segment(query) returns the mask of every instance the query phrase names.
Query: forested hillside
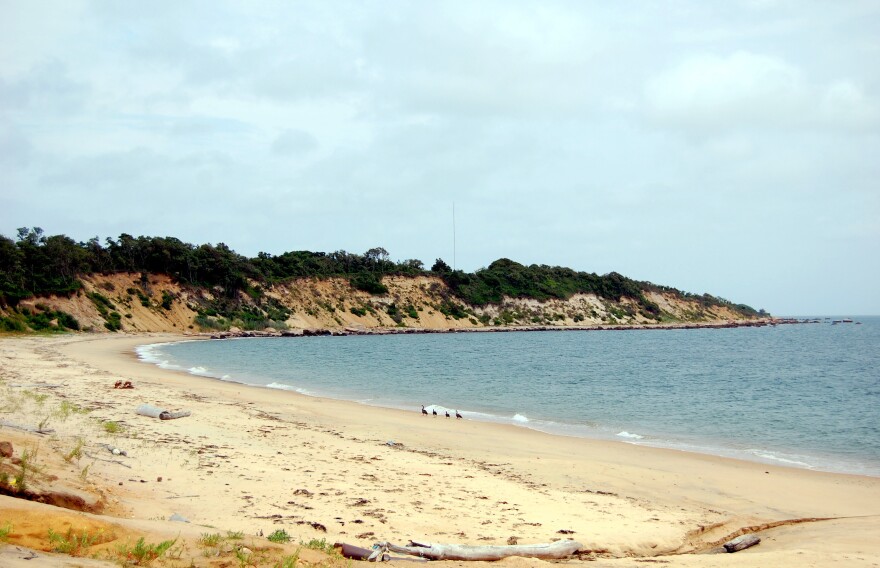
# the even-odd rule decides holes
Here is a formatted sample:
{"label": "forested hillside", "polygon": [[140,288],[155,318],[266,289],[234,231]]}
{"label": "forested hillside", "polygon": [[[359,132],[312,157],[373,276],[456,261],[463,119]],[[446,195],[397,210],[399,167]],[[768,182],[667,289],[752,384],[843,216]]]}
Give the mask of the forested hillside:
{"label": "forested hillside", "polygon": [[275,256],[262,252],[253,259],[240,255],[222,243],[193,245],[172,237],[134,237],[124,233],[117,239],[76,241],[64,235],[47,236],[40,228],[20,228],[14,240],[0,235],[0,330],[103,328],[107,330],[224,329],[235,326],[244,329],[347,326],[472,327],[499,325],[538,325],[641,324],[748,319],[766,315],[751,308],[708,295],[692,295],[672,288],[636,281],[616,273],[601,275],[542,265],[526,266],[503,258],[472,274],[453,269],[439,258],[428,271],[420,260],[391,261],[385,248],[372,248],[364,253],[292,251]]}

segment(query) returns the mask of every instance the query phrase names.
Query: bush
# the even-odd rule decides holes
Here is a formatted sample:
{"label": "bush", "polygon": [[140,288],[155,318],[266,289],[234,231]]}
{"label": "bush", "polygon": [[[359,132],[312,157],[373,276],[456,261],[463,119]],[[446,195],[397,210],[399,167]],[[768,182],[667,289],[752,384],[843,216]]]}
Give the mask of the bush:
{"label": "bush", "polygon": [[21,332],[25,331],[27,329],[25,325],[21,320],[8,317],[4,316],[0,316],[0,331]]}
{"label": "bush", "polygon": [[218,320],[205,315],[197,315],[194,319],[194,324],[204,329],[221,330],[225,330],[229,327],[225,320],[220,319]]}
{"label": "bush", "polygon": [[455,319],[461,319],[467,316],[467,314],[461,306],[457,304],[450,301],[446,300],[439,307],[439,311],[443,314],[448,317],[452,317]]}
{"label": "bush", "polygon": [[105,328],[111,331],[117,331],[121,330],[122,326],[121,321],[121,315],[115,311],[105,316]]}
{"label": "bush", "polygon": [[354,276],[349,280],[352,287],[358,290],[364,291],[374,295],[386,294],[388,292],[388,288],[372,273],[361,273]]}
{"label": "bush", "polygon": [[162,308],[166,310],[170,310],[172,306],[172,303],[174,299],[174,295],[166,290],[162,290],[162,299],[161,304]]}
{"label": "bush", "polygon": [[395,303],[391,303],[386,307],[386,311],[393,321],[397,324],[401,324],[403,320],[403,315],[398,308]]}
{"label": "bush", "polygon": [[78,331],[80,327],[78,322],[73,316],[62,311],[56,311],[55,314],[56,318],[58,321],[59,327],[65,328]]}
{"label": "bush", "polygon": [[278,529],[266,537],[268,540],[275,543],[284,543],[288,542],[293,538],[283,529]]}
{"label": "bush", "polygon": [[117,308],[115,306],[108,298],[97,292],[88,293],[88,297],[92,300],[99,312],[103,313],[109,310],[114,310]]}

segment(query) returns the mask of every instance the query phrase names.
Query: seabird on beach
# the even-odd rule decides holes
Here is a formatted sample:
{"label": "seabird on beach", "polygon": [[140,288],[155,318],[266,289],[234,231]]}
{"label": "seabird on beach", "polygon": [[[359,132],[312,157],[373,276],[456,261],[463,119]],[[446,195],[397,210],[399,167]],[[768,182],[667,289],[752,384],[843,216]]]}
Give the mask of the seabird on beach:
{"label": "seabird on beach", "polygon": [[445,414],[446,418],[450,418],[450,415],[447,409],[445,412]]}
{"label": "seabird on beach", "polygon": [[463,418],[461,414],[456,410],[455,412],[455,416],[457,419],[461,419]]}
{"label": "seabird on beach", "polygon": [[433,416],[437,417],[436,416],[438,415],[436,409],[432,409]]}
{"label": "seabird on beach", "polygon": [[423,415],[428,415],[427,409],[426,411],[424,404],[422,407],[421,411]]}

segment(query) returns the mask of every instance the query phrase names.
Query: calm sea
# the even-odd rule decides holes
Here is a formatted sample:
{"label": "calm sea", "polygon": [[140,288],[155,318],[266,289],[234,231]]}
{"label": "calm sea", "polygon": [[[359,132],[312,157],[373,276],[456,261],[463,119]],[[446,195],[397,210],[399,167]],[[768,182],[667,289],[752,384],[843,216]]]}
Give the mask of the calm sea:
{"label": "calm sea", "polygon": [[880,317],[860,317],[852,323],[816,323],[756,328],[677,330],[570,331],[248,339],[150,345],[138,349],[143,360],[197,375],[419,412],[422,404],[441,413],[460,411],[465,418],[514,424],[559,435],[620,440],[635,444],[681,449],[796,467],[880,476]]}

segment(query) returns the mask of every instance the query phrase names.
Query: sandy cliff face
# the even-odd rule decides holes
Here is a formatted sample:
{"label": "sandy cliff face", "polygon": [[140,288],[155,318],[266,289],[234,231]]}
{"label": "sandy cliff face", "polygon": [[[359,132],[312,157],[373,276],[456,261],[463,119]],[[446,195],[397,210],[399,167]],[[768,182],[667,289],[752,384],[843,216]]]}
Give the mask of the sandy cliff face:
{"label": "sandy cliff face", "polygon": [[[264,296],[256,301],[243,293],[237,300],[243,307],[252,307],[258,312],[270,301],[291,311],[289,317],[277,325],[295,329],[369,329],[399,327],[422,329],[462,329],[495,326],[580,326],[603,325],[650,325],[660,323],[696,323],[741,320],[742,316],[729,307],[704,308],[695,300],[683,299],[667,293],[649,292],[645,296],[662,308],[661,321],[650,319],[640,312],[635,301],[625,298],[618,302],[610,302],[591,294],[578,294],[567,300],[550,300],[543,302],[531,299],[507,298],[500,304],[481,307],[468,306],[453,296],[442,280],[435,277],[409,277],[387,276],[383,280],[389,291],[380,296],[353,289],[347,279],[339,278],[296,280],[262,290]],[[120,330],[130,332],[198,332],[240,326],[241,322],[214,315],[209,307],[221,292],[182,286],[163,275],[152,275],[144,282],[138,273],[88,276],[81,292],[69,298],[58,297],[31,299],[20,305],[33,310],[46,309],[61,310],[75,317],[83,330],[107,332],[107,313],[117,312]],[[96,294],[108,300],[102,316]]]}

